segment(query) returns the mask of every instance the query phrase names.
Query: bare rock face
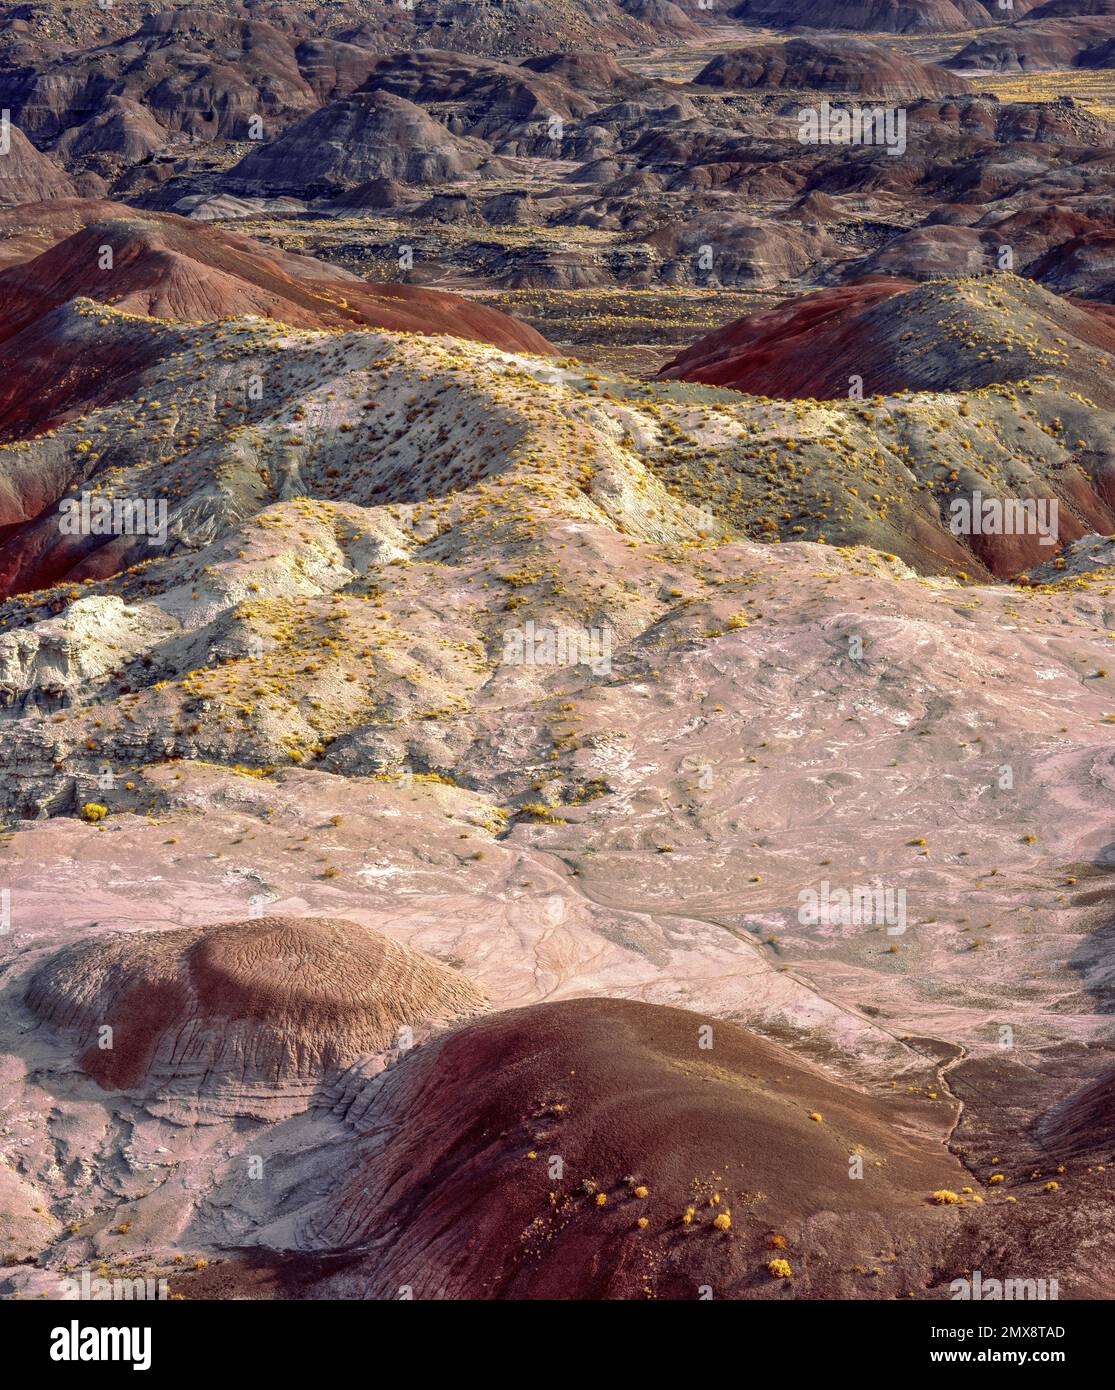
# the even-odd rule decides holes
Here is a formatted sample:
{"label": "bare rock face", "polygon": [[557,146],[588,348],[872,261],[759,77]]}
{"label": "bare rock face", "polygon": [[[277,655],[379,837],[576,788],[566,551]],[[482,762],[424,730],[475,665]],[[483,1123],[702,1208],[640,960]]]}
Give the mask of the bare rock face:
{"label": "bare rock face", "polygon": [[489,151],[454,136],[414,103],[389,91],[361,92],[328,105],[272,142],[249,155],[229,173],[231,185],[261,185],[272,191],[296,190],[300,197],[327,196],[383,177],[414,185],[459,179],[482,164]]}
{"label": "bare rock face", "polygon": [[82,1069],[103,1088],[141,1091],[157,1113],[183,1114],[196,1108],[195,1118],[253,1115],[269,1118],[302,1109],[315,1088],[355,1062],[412,1043],[400,1030],[418,1033],[483,1010],[483,997],[467,980],[432,958],[357,924],[329,919],[268,917],[208,927],[153,933],[118,933],[81,942],[57,954],[32,976],[25,1002],[45,1022],[76,1037]]}
{"label": "bare rock face", "polygon": [[870,43],[837,40],[815,41],[800,39],[783,44],[760,45],[719,54],[693,79],[698,85],[726,88],[754,88],[827,91],[900,99],[941,97],[971,91],[970,83],[940,67],[924,64]]}
{"label": "bare rock face", "polygon": [[119,598],[105,595],[87,598],[36,633],[6,633],[0,636],[0,708],[24,703],[34,691],[61,695],[63,691],[95,689],[124,653],[137,654],[151,641],[165,638],[176,625],[152,608],[141,609],[123,604]]}
{"label": "bare rock face", "polygon": [[664,35],[673,35],[684,37],[699,34],[700,30],[683,8],[669,0],[623,0],[622,8],[625,13],[636,18]]}
{"label": "bare rock face", "polygon": [[[132,1264],[197,1297],[546,1298],[945,1299],[961,1271],[1048,1274],[1069,1298],[1115,1294],[1110,904],[1115,806],[1111,639],[1115,629],[1115,129],[1092,101],[1115,52],[1115,0],[967,0],[602,0],[112,0],[18,0],[0,7],[0,104],[22,131],[1,154],[0,258],[0,1231],[0,1298],[54,1296],[67,1271]],[[801,138],[801,107],[902,107],[904,144]],[[1073,67],[1060,86],[957,73],[957,50],[1003,61]]]}

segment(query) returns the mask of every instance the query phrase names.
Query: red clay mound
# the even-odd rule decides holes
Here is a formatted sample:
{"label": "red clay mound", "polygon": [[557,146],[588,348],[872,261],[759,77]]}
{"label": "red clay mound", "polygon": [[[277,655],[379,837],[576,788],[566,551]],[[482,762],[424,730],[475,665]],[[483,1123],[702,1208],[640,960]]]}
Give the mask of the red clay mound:
{"label": "red clay mound", "polygon": [[[115,331],[109,344],[98,340],[95,320],[65,308],[77,299],[92,299],[130,313],[175,322],[197,322],[250,313],[310,329],[378,329],[460,337],[514,351],[548,355],[556,351],[538,332],[508,315],[450,293],[407,285],[371,285],[319,261],[273,251],[247,238],[168,214],[140,213],[111,202],[70,199],[0,213],[0,325],[0,442],[29,437],[128,394],[138,376],[180,345],[175,335],[136,320],[134,332]],[[0,526],[36,515],[38,497],[53,485],[27,479],[28,494],[0,496]]]}
{"label": "red clay mound", "polygon": [[[300,1095],[358,1059],[384,1053],[398,1043],[400,1029],[420,1030],[482,1011],[484,998],[466,979],[438,961],[356,923],[323,918],[278,917],[155,933],[117,933],[86,940],[57,954],[33,976],[26,1003],[41,1018],[77,1038],[82,1068],[104,1088],[139,1088],[162,1097],[165,1105],[201,1105],[228,1114],[268,1113],[293,1106]],[[112,1029],[106,1047],[102,1031]]]}
{"label": "red clay mound", "polygon": [[[855,1266],[883,1248],[903,1252],[881,1278],[888,1294],[929,1278],[932,1248],[955,1226],[956,1214],[929,1205],[928,1193],[968,1182],[956,1161],[917,1118],[913,1103],[864,1095],[739,1027],[670,1008],[620,1000],[583,999],[520,1009],[464,1026],[423,1047],[388,1074],[356,1123],[371,1135],[366,1162],[344,1180],[311,1238],[318,1248],[368,1248],[375,1253],[331,1282],[325,1292],[375,1298],[397,1297],[402,1286],[419,1298],[697,1298],[705,1285],[718,1297],[855,1296]],[[850,1179],[850,1153],[863,1156],[864,1179]]]}
{"label": "red clay mound", "polygon": [[[942,562],[969,571],[971,558],[996,577],[1011,577],[1050,558],[1049,546],[1078,539],[1089,530],[1109,534],[1115,491],[1103,448],[1091,449],[1081,430],[1074,439],[1077,467],[1059,466],[1039,450],[1014,453],[1012,424],[1020,394],[1043,388],[1106,407],[1115,404],[1115,322],[1086,303],[1061,298],[1029,280],[1006,274],[918,283],[892,278],[867,279],[784,303],[773,310],[742,319],[699,341],[662,370],[660,375],[784,399],[806,398],[852,402],[853,411],[871,413],[882,398],[905,392],[925,393],[926,418],[942,407],[941,393],[972,393],[957,422],[977,405],[991,441],[1004,441],[1004,469],[997,484],[1003,499],[1059,498],[1056,523],[1044,540],[1033,527],[968,527],[953,505],[986,493],[988,474],[970,471],[966,463],[911,483],[897,476],[887,508],[865,508],[855,532],[855,542],[900,554],[917,568],[930,571]],[[806,508],[791,534],[813,538],[826,511]],[[850,493],[868,492],[870,464]],[[790,475],[782,481],[788,499],[796,484]]]}
{"label": "red clay mound", "polygon": [[[0,344],[0,442],[30,438],[71,419],[132,394],[148,371],[181,347],[181,333],[162,323],[137,320],[116,322],[111,334],[105,333],[91,304],[64,305]],[[0,527],[33,519],[74,481],[60,461],[58,473],[50,477],[40,468],[21,468],[9,457],[0,496]]]}
{"label": "red clay mound", "polygon": [[[245,237],[169,214],[134,212],[97,221],[105,204],[91,204],[92,219],[68,237],[29,259],[0,271],[0,341],[15,334],[47,312],[76,297],[88,297],[132,313],[179,321],[204,321],[253,313],[304,328],[368,328],[454,336],[492,344],[505,350],[547,354],[556,351],[537,331],[502,313],[446,292],[401,285],[373,285],[323,263],[273,250]],[[72,204],[56,216],[63,224],[81,216]],[[39,224],[29,236],[43,237],[51,234]],[[38,208],[26,220],[36,225]]]}
{"label": "red clay mound", "polygon": [[773,309],[735,321],[701,339],[660,370],[660,376],[704,383],[777,398],[847,399],[851,382],[857,377],[865,394],[890,394],[905,390],[966,390],[1043,374],[1055,366],[1059,379],[1087,387],[1097,401],[1112,398],[1108,367],[1096,354],[1115,355],[1115,335],[1110,318],[1086,302],[1061,297],[1005,274],[998,294],[991,279],[919,283],[892,277],[871,277],[783,302]]}
{"label": "red clay mound", "polygon": [[868,279],[784,302],[773,309],[735,321],[702,338],[661,369],[659,375],[741,390],[753,394],[784,398],[847,395],[846,377],[835,390],[831,381],[833,359],[843,362],[851,350],[859,351],[858,317],[866,310],[911,288],[914,282],[890,278]]}
{"label": "red clay mound", "polygon": [[118,217],[133,217],[138,214],[128,205],[108,200],[62,197],[37,202],[27,202],[15,207],[0,208],[0,269],[28,260],[44,251],[93,222]]}

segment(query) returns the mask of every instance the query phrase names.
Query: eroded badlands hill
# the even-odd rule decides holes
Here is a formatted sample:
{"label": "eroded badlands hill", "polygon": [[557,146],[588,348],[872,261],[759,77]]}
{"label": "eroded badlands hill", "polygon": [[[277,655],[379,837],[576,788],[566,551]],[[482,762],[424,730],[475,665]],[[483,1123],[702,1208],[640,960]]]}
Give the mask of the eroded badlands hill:
{"label": "eroded badlands hill", "polygon": [[[489,537],[542,542],[545,528],[574,521],[604,522],[643,542],[669,542],[704,537],[868,543],[926,572],[1016,574],[1050,556],[1049,544],[1111,529],[1109,375],[1103,368],[1107,321],[1009,276],[919,288],[852,319],[864,348],[828,356],[837,373],[860,374],[864,398],[818,402],[751,399],[682,383],[640,384],[447,340],[315,333],[250,319],[216,326],[170,325],[77,300],[46,315],[7,343],[11,359],[36,362],[45,379],[32,413],[13,393],[4,415],[10,442],[0,455],[4,523],[17,527],[0,546],[0,583],[11,594],[107,577],[144,565],[113,592],[128,600],[168,590],[192,597],[164,602],[170,623],[206,621],[257,591],[237,551],[282,535],[300,495],[339,510],[354,506],[352,544],[401,559],[418,557],[403,528],[413,514],[425,532],[422,559],[473,555],[479,568],[489,562]],[[952,503],[977,491],[989,496],[1058,498],[1056,536],[956,536],[951,529]],[[104,498],[161,497],[167,505],[168,542],[156,552],[144,535],[68,533],[58,525],[58,502],[77,507],[90,487]],[[91,344],[128,368],[88,381],[85,368],[54,382],[50,364],[58,356],[93,363]],[[23,628],[58,612],[59,597],[44,593],[11,608],[7,625]],[[863,324],[901,302],[921,330],[899,334],[891,317],[875,337]],[[281,509],[265,527],[252,517],[274,503]],[[954,377],[963,390],[925,390]],[[57,423],[100,404],[88,417]]]}
{"label": "eroded badlands hill", "polygon": [[[53,958],[31,981],[26,1002],[36,1015],[75,1040],[81,1068],[105,1090],[133,1090],[144,1096],[146,1105],[183,1121],[208,1112],[233,1118],[244,1115],[267,1118],[303,1108],[315,1088],[361,1059],[391,1049],[404,1029],[420,1034],[483,1009],[481,993],[441,964],[353,924],[324,919],[261,918],[202,929],[157,933],[140,942],[128,932],[79,943]],[[99,1046],[102,1028],[113,1031],[113,1047]]]}
{"label": "eroded badlands hill", "polygon": [[[638,347],[686,341],[670,324],[691,305],[704,306],[693,335],[714,323],[718,292],[783,296],[880,273],[909,279],[984,273],[999,265],[1004,246],[1015,269],[1057,291],[1110,300],[1113,128],[1102,100],[1074,76],[1107,71],[1111,16],[1060,14],[1014,25],[998,21],[1029,14],[1021,0],[1008,13],[976,4],[852,3],[816,16],[809,6],[784,7],[772,17],[789,31],[755,33],[762,4],[732,14],[652,0],[604,6],[539,3],[438,5],[437,12],[344,0],[313,9],[277,4],[145,7],[120,2],[110,15],[43,5],[0,23],[0,109],[11,112],[16,157],[0,161],[0,206],[35,197],[82,196],[209,220],[241,220],[276,244],[326,257],[370,279],[526,297],[534,326],[565,345],[595,340],[603,361],[615,361],[616,337],[644,332]],[[1026,42],[1047,64],[1076,62],[1076,49],[1042,35],[1046,26],[1095,39],[1069,81],[1001,100],[989,89],[980,46]],[[825,102],[836,108],[902,104],[902,139],[847,147],[801,137],[801,115]],[[961,32],[975,26],[972,80],[940,64],[960,62]],[[837,32],[794,36],[821,20]],[[907,39],[943,28],[956,39]],[[726,318],[753,306],[735,300]]]}
{"label": "eroded badlands hill", "polygon": [[[4,934],[0,1044],[10,1108],[5,1291],[50,1292],[61,1266],[97,1259],[173,1269],[175,1255],[204,1251],[215,1267],[194,1292],[310,1291],[392,1297],[405,1282],[477,1296],[683,1296],[705,1267],[731,1297],[943,1294],[961,1270],[1025,1250],[1068,1296],[1110,1292],[1109,966],[1101,911],[1109,895],[1114,561],[1106,486],[1113,417],[1082,388],[1102,376],[1099,353],[1029,328],[995,363],[1002,323],[1064,324],[1082,311],[1009,276],[895,291],[967,333],[951,340],[954,385],[851,400],[777,400],[677,380],[647,383],[449,337],[299,328],[255,316],[206,325],[160,321],[77,298],[30,325],[82,361],[94,348],[132,364],[103,401],[73,398],[71,417],[0,450],[8,531],[0,555],[10,596],[0,609],[0,721],[11,931]],[[998,496],[1057,496],[1058,540],[953,536],[947,501],[976,487]],[[58,501],[165,500],[166,536],[66,534]],[[886,913],[845,920],[830,895],[859,884],[882,895]],[[704,1026],[724,1029],[723,1056],[694,1047]],[[443,1172],[439,1152],[468,1162],[468,1185]],[[540,1176],[556,1144],[569,1160],[563,1177]],[[122,1006],[157,985],[156,1016]],[[107,1059],[97,1045],[104,1025],[126,1036]],[[859,1152],[872,1186],[853,1187],[848,1160]],[[438,1246],[427,1278],[405,1252]],[[989,582],[1026,567],[1028,583]]]}
{"label": "eroded badlands hill", "polygon": [[[320,1293],[390,1299],[406,1286],[419,1298],[695,1298],[703,1286],[723,1297],[783,1298],[788,1290],[772,1262],[781,1259],[798,1295],[861,1296],[869,1279],[878,1295],[932,1282],[933,1265],[956,1239],[955,1222],[921,1195],[950,1184],[965,1186],[968,1174],[926,1131],[923,1108],[907,1097],[879,1099],[835,1084],[824,1072],[729,1023],[716,1024],[703,1050],[699,1015],[627,1000],[579,1000],[509,1011],[443,1036],[348,1103],[345,1115],[357,1133],[353,1171],[295,1220],[305,1249],[359,1252],[343,1273],[325,1281]],[[870,1177],[849,1181],[849,1153],[859,1151]],[[878,1258],[888,1267],[869,1277],[864,1262]]]}
{"label": "eroded badlands hill", "polygon": [[[839,0],[819,13],[814,0],[742,0],[731,13],[747,22],[788,27],[801,26],[816,27],[821,19],[826,27],[877,32],[908,33],[941,31],[953,32],[972,27],[984,27],[1003,17],[994,2],[984,3],[979,0]],[[1014,0],[1011,17],[1023,15],[1034,6],[1035,0]]]}
{"label": "eroded badlands hill", "polygon": [[1107,306],[1067,300],[1007,275],[954,282],[942,279],[921,286],[889,276],[872,276],[845,286],[789,300],[772,309],[729,324],[693,344],[663,369],[660,375],[779,397],[834,400],[854,394],[883,395],[912,391],[971,390],[1006,381],[1021,381],[1053,369],[1059,380],[1104,405],[1111,397],[1111,370],[1115,363],[1115,317]]}
{"label": "eroded badlands hill", "polygon": [[[376,327],[394,331],[443,334],[486,341],[511,350],[548,353],[550,346],[537,332],[509,316],[456,295],[404,284],[370,284],[338,267],[311,258],[278,251],[226,229],[196,224],[172,214],[138,213],[125,206],[95,201],[60,199],[24,205],[11,215],[12,235],[0,271],[0,344],[38,323],[48,312],[84,295],[129,313],[174,321],[208,322],[250,313],[305,328]],[[25,346],[14,347],[15,361],[26,360]],[[20,389],[25,397],[29,383],[23,378]]]}
{"label": "eroded badlands hill", "polygon": [[966,80],[942,68],[891,53],[878,45],[845,40],[821,41],[798,39],[782,44],[756,45],[718,55],[694,79],[695,85],[737,89],[787,89],[793,91],[857,92],[898,100],[958,95],[972,90]]}

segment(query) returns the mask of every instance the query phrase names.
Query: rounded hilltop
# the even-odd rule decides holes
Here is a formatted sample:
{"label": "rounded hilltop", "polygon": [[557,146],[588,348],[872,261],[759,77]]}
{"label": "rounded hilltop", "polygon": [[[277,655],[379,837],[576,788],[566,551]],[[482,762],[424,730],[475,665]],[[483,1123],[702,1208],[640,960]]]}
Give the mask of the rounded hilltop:
{"label": "rounded hilltop", "polygon": [[149,933],[113,933],[76,943],[55,955],[32,976],[25,1000],[37,1017],[77,1039],[81,1068],[105,1089],[142,1089],[171,1107],[195,1097],[201,1109],[223,1114],[274,1113],[359,1059],[384,1054],[397,1044],[401,1028],[420,1032],[484,1009],[483,995],[462,976],[428,956],[354,922],[324,918],[263,917],[213,926]]}

